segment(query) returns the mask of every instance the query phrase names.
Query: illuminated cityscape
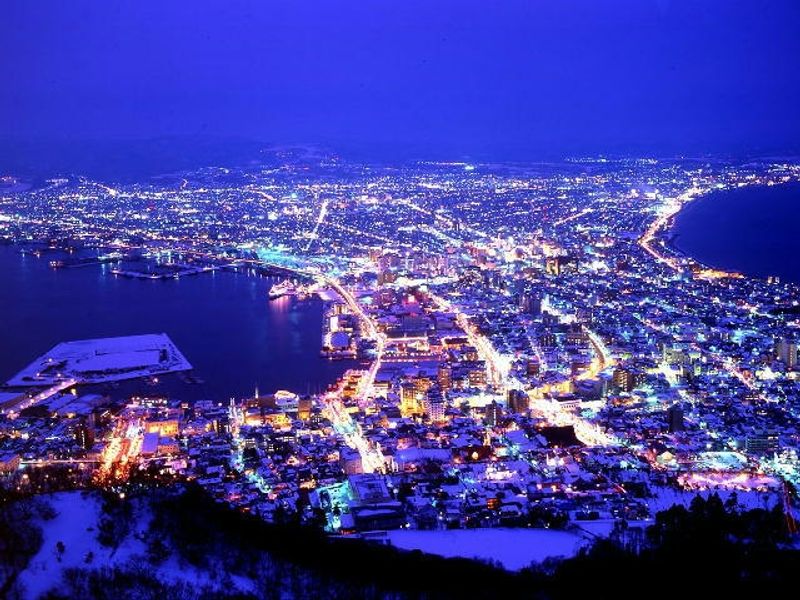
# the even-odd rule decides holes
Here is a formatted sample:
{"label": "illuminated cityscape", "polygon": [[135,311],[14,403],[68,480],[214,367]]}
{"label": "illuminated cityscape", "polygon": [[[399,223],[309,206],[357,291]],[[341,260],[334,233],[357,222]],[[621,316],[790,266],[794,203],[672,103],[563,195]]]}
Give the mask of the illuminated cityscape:
{"label": "illuminated cityscape", "polygon": [[0,599],[360,599],[375,600],[637,598],[649,595],[738,597],[791,589],[800,555],[800,69],[800,3],[669,0],[453,2],[206,2],[28,3],[10,0],[0,19]]}
{"label": "illuminated cityscape", "polygon": [[790,162],[668,161],[648,159],[580,159],[556,165],[505,166],[431,162],[386,170],[322,157],[318,165],[288,158],[281,165],[191,172],[163,185],[106,186],[83,177],[52,180],[40,188],[2,194],[0,234],[56,271],[100,263],[108,277],[161,278],[210,277],[214,270],[260,270],[275,277],[269,302],[320,295],[325,299],[320,351],[330,359],[355,358],[358,364],[322,394],[264,389],[254,397],[209,399],[189,405],[179,397],[150,397],[146,388],[130,398],[85,393],[83,386],[103,380],[144,378],[192,368],[168,339],[128,338],[83,343],[87,357],[63,343],[9,381],[3,393],[3,468],[20,473],[10,484],[25,487],[24,468],[67,463],[108,484],[145,465],[197,481],[218,498],[272,521],[277,509],[311,521],[322,510],[330,533],[408,528],[487,527],[529,522],[532,507],[543,507],[569,520],[648,519],[664,494],[705,489],[780,497],[785,483],[798,484],[797,284],[750,278],[708,267],[681,254],[670,243],[670,224],[683,205],[703,195],[746,186],[771,186],[800,181],[800,165]]}

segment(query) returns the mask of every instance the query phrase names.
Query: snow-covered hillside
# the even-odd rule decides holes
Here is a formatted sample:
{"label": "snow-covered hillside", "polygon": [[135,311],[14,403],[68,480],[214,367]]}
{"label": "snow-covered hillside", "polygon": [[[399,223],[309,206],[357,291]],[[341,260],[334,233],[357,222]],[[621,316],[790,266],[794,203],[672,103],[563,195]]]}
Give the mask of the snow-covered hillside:
{"label": "snow-covered hillside", "polygon": [[576,533],[543,529],[512,529],[494,528],[492,529],[472,529],[429,531],[401,530],[388,532],[387,536],[391,543],[399,548],[410,550],[418,549],[422,551],[446,557],[474,558],[486,561],[499,562],[505,569],[518,570],[527,567],[533,562],[539,562],[552,557],[568,557],[573,555],[589,541]]}
{"label": "snow-covered hillside", "polygon": [[167,549],[169,556],[157,566],[148,561],[146,540],[150,517],[147,505],[134,500],[130,530],[116,547],[100,544],[98,525],[102,515],[101,499],[96,493],[78,492],[64,492],[51,495],[47,499],[55,511],[55,517],[46,521],[40,520],[43,532],[43,542],[41,548],[18,578],[19,590],[25,598],[36,599],[50,590],[58,590],[67,571],[74,568],[100,569],[116,567],[136,569],[143,568],[160,581],[169,584],[185,584],[198,590],[234,592],[252,592],[254,583],[248,579],[197,569],[187,564]]}

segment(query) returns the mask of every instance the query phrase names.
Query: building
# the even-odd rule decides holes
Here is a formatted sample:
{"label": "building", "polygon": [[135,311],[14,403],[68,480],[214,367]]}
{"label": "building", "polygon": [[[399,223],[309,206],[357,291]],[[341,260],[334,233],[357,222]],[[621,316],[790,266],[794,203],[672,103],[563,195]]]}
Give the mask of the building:
{"label": "building", "polygon": [[387,487],[383,478],[373,475],[364,474],[347,477],[350,491],[349,513],[353,520],[353,527],[360,531],[395,529],[401,527],[405,522],[405,515],[401,502],[394,500]]}
{"label": "building", "polygon": [[556,337],[554,333],[550,331],[542,332],[538,337],[538,341],[539,345],[543,348],[555,348],[557,345],[557,341]]}
{"label": "building", "polygon": [[685,430],[684,421],[684,414],[682,406],[679,404],[673,404],[667,411],[667,415],[668,429],[670,433],[680,432]]}
{"label": "building", "polygon": [[275,407],[282,412],[291,413],[296,413],[299,409],[299,396],[295,393],[284,390],[279,390],[274,395],[274,399]]}
{"label": "building", "polygon": [[485,364],[481,362],[480,364],[471,369],[468,374],[468,379],[470,386],[478,388],[486,387],[487,383],[487,374]]}
{"label": "building", "polygon": [[423,410],[425,414],[431,421],[440,422],[445,420],[445,414],[446,404],[444,396],[438,385],[434,385],[429,388],[424,397],[423,402]]}
{"label": "building", "polygon": [[156,433],[162,436],[171,437],[178,435],[179,429],[179,423],[177,419],[165,419],[163,420],[152,420],[147,422],[145,426],[145,431],[148,433]]}
{"label": "building", "polygon": [[403,381],[400,386],[400,406],[401,414],[405,417],[411,416],[421,413],[418,398],[418,390],[414,383],[407,381]]}
{"label": "building", "polygon": [[344,472],[349,475],[359,474],[363,473],[363,468],[361,456],[359,452],[352,449],[348,448],[342,450],[340,454],[340,465]]}
{"label": "building", "polygon": [[527,375],[532,377],[540,375],[541,366],[539,360],[536,358],[531,358],[527,363],[526,367],[526,371]]}
{"label": "building", "polygon": [[555,256],[545,258],[545,270],[548,275],[560,275],[562,267],[560,257]]}
{"label": "building", "polygon": [[452,369],[448,364],[444,364],[439,366],[437,373],[437,380],[438,384],[442,390],[446,392],[451,388],[452,384]]}
{"label": "building", "polygon": [[747,437],[745,441],[745,448],[748,453],[755,454],[767,454],[776,451],[778,447],[779,437],[777,432],[773,430],[757,430]]}
{"label": "building", "polygon": [[555,399],[559,406],[560,406],[565,410],[571,411],[575,411],[580,409],[581,399],[573,393],[563,393],[555,395]]}
{"label": "building", "polygon": [[501,417],[501,408],[496,401],[493,400],[486,408],[486,415],[485,420],[487,425],[494,427],[499,421]]}
{"label": "building", "polygon": [[343,331],[336,331],[330,335],[330,340],[329,344],[331,349],[336,350],[344,350],[350,347],[351,340],[349,335]]}
{"label": "building", "polygon": [[509,389],[507,395],[507,404],[509,411],[519,414],[528,412],[530,400],[528,395],[525,391],[518,389]]}
{"label": "building", "polygon": [[685,348],[679,345],[666,345],[663,349],[663,359],[667,364],[675,366],[683,365],[688,363],[688,356]]}
{"label": "building", "polygon": [[83,418],[74,430],[75,441],[80,447],[88,450],[92,448],[95,440],[95,433],[94,428],[91,424],[89,419]]}
{"label": "building", "polygon": [[542,302],[540,297],[536,296],[529,292],[523,292],[519,298],[519,307],[521,312],[532,315],[539,315],[541,312],[541,306]]}
{"label": "building", "polygon": [[311,396],[301,396],[298,401],[298,418],[304,421],[309,420],[311,416],[313,401]]}
{"label": "building", "polygon": [[158,448],[160,437],[157,431],[149,432],[144,434],[140,451],[142,456],[153,456],[158,452]]}
{"label": "building", "polygon": [[630,392],[644,383],[645,379],[644,373],[635,370],[628,367],[617,367],[614,371],[612,377],[612,383],[615,390],[625,392]]}
{"label": "building", "polygon": [[794,370],[798,363],[798,346],[796,341],[788,338],[782,338],[775,341],[775,350],[776,358],[785,365],[787,370]]}
{"label": "building", "polygon": [[0,454],[0,474],[5,474],[12,473],[19,468],[21,461],[21,457],[15,453],[7,453],[5,454]]}

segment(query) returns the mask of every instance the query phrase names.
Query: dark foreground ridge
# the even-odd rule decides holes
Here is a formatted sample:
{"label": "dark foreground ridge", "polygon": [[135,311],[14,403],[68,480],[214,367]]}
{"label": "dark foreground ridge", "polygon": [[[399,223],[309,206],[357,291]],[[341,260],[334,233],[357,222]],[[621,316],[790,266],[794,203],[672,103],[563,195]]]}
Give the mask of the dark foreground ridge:
{"label": "dark foreground ridge", "polygon": [[[621,543],[627,537],[599,541],[570,560],[551,560],[516,573],[485,563],[464,559],[447,559],[415,551],[410,552],[357,539],[330,538],[317,529],[287,520],[272,524],[214,501],[201,487],[192,484],[159,490],[150,490],[121,497],[116,493],[104,492],[97,537],[105,545],[117,548],[130,529],[132,503],[145,502],[153,518],[143,539],[147,546],[147,554],[122,566],[73,568],[65,571],[64,580],[44,597],[51,598],[220,598],[220,591],[210,592],[199,581],[196,587],[184,583],[166,583],[156,574],[173,552],[181,564],[203,572],[222,571],[225,578],[246,578],[256,583],[251,594],[231,593],[228,598],[521,598],[568,598],[591,589],[593,597],[634,598],[659,579],[666,585],[723,591],[737,595],[746,590],[777,590],[792,583],[800,552],[786,545],[785,522],[781,509],[737,512],[734,502],[723,503],[718,496],[696,499],[689,508],[676,506],[659,514],[638,544]],[[42,545],[42,533],[33,516],[47,513],[47,503],[40,497],[5,502],[0,509],[0,564],[3,576],[0,596],[12,598],[21,597],[15,578]]]}

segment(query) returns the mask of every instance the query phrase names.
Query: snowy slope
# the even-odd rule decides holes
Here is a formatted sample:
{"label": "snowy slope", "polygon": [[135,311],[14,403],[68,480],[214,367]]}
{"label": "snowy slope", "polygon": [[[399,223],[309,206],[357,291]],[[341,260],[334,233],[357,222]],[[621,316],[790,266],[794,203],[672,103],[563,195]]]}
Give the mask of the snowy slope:
{"label": "snowy slope", "polygon": [[[81,492],[63,492],[49,496],[48,500],[58,514],[55,518],[41,523],[43,531],[43,544],[26,569],[20,574],[19,581],[26,597],[33,599],[60,585],[63,572],[70,568],[94,568],[122,566],[130,562],[143,563],[146,547],[141,538],[149,526],[150,514],[139,505],[134,512],[134,523],[131,531],[116,550],[101,545],[97,539],[97,526],[101,511],[100,499],[96,494]],[[151,567],[154,575],[163,582],[174,583],[184,581],[198,587],[208,586],[214,588],[220,587],[223,574],[209,573],[179,562],[174,555],[158,567]],[[243,591],[250,591],[253,584],[248,579],[233,577],[235,587]],[[57,545],[60,540],[64,545],[64,551],[59,560]],[[92,554],[91,560],[87,561],[88,553]]]}
{"label": "snowy slope", "polygon": [[408,550],[418,549],[424,552],[447,557],[475,558],[500,562],[507,570],[518,570],[527,567],[534,561],[539,562],[551,557],[568,557],[576,554],[581,547],[589,543],[585,538],[570,532],[541,529],[517,529],[495,528],[493,529],[470,529],[437,531],[399,530],[388,532],[387,537],[394,546]]}

